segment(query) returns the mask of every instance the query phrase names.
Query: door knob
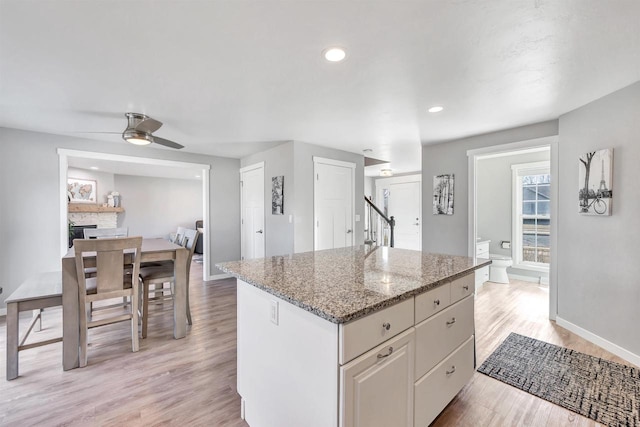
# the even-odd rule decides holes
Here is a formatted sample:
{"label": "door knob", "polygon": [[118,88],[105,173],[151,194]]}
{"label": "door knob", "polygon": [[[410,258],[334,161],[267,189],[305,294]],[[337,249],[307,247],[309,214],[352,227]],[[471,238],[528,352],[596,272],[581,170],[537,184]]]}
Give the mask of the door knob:
{"label": "door knob", "polygon": [[349,228],[346,232],[347,234],[352,232],[351,228],[350,230]]}
{"label": "door knob", "polygon": [[413,225],[418,226],[419,226],[419,223],[416,223]]}
{"label": "door knob", "polygon": [[256,231],[256,233],[262,234],[263,232],[263,230],[260,230]]}

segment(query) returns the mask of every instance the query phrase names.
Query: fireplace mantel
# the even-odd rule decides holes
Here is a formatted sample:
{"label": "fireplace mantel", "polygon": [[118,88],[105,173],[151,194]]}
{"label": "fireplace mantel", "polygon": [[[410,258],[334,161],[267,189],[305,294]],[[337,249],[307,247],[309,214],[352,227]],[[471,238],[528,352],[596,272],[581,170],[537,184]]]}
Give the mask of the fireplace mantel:
{"label": "fireplace mantel", "polygon": [[95,204],[73,203],[68,203],[68,212],[71,213],[119,213],[124,212],[124,208],[120,207],[105,207],[101,205]]}

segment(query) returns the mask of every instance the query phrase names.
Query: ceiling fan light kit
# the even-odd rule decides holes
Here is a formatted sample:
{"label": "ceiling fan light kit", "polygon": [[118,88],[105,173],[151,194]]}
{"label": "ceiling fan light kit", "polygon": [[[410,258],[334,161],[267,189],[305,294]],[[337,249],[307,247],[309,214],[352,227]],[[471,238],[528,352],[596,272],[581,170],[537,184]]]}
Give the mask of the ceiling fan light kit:
{"label": "ceiling fan light kit", "polygon": [[154,143],[176,149],[180,149],[184,146],[174,142],[163,138],[155,137],[151,134],[162,126],[162,122],[156,120],[144,114],[127,112],[125,115],[129,121],[126,129],[122,134],[123,139],[128,142],[137,145],[147,145]]}

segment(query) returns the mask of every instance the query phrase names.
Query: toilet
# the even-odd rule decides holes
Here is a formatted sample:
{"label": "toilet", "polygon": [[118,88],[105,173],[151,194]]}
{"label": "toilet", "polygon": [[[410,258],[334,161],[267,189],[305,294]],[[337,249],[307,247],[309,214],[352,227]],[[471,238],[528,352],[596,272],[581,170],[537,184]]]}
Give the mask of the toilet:
{"label": "toilet", "polygon": [[490,254],[490,258],[492,262],[489,267],[490,267],[489,276],[489,281],[498,283],[502,283],[506,284],[510,283],[509,278],[507,272],[508,267],[512,266],[513,262],[511,257],[502,255],[494,254]]}

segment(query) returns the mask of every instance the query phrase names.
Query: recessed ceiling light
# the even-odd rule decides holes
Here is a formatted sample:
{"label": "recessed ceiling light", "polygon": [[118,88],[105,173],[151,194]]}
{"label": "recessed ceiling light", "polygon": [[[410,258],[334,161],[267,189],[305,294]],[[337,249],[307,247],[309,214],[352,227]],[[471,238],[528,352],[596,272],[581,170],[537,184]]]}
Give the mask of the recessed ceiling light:
{"label": "recessed ceiling light", "polygon": [[199,178],[202,176],[199,175],[195,175],[195,178]]}
{"label": "recessed ceiling light", "polygon": [[332,62],[339,62],[345,59],[346,55],[345,49],[337,47],[331,47],[333,48],[328,48],[323,51],[323,56],[327,61]]}
{"label": "recessed ceiling light", "polygon": [[393,176],[393,171],[390,169],[381,169],[380,172],[380,176],[384,177],[388,177]]}
{"label": "recessed ceiling light", "polygon": [[91,166],[90,169],[95,170],[99,170],[99,168],[95,166]]}
{"label": "recessed ceiling light", "polygon": [[434,106],[428,109],[429,114],[430,113],[437,113],[443,111],[444,107],[440,106]]}
{"label": "recessed ceiling light", "polygon": [[373,150],[369,148],[365,148],[367,149],[363,149],[363,152],[366,153],[371,153]]}

